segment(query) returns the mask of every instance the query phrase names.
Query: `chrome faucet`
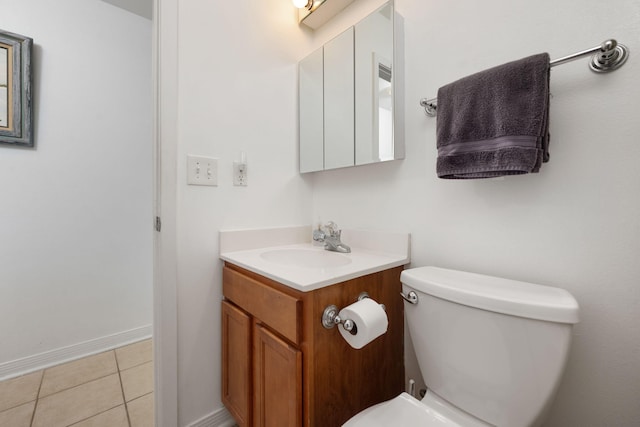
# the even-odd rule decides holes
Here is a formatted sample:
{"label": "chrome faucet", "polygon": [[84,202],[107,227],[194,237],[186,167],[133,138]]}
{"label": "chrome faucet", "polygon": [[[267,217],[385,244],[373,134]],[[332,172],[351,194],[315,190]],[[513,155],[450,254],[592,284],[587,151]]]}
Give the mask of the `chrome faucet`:
{"label": "chrome faucet", "polygon": [[341,230],[339,230],[334,222],[331,221],[326,224],[313,231],[313,241],[324,242],[324,250],[346,253],[352,252],[349,246],[341,242]]}

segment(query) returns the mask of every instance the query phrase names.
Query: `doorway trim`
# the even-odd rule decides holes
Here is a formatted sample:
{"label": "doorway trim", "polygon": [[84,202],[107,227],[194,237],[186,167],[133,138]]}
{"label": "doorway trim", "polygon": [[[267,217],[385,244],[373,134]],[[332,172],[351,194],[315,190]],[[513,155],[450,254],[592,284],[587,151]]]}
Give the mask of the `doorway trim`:
{"label": "doorway trim", "polygon": [[177,376],[178,364],[177,341],[177,169],[178,105],[177,101],[178,77],[178,0],[153,0],[153,62],[154,122],[153,126],[154,208],[154,225],[159,218],[159,225],[154,233],[154,253],[153,296],[154,311],[153,326],[154,376],[154,406],[156,427],[176,427],[178,423],[178,387]]}

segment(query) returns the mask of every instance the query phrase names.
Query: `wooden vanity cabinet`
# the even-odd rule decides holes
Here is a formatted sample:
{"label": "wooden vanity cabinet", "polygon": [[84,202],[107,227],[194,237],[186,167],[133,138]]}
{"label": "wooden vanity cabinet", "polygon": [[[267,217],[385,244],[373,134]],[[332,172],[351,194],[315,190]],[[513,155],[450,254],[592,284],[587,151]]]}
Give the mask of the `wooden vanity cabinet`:
{"label": "wooden vanity cabinet", "polygon": [[[223,270],[222,335],[222,399],[240,427],[338,427],[358,412],[374,404],[393,398],[404,390],[404,326],[400,276],[403,266],[360,277],[313,291],[301,292],[227,262]],[[353,303],[364,290],[375,300],[385,305],[389,323],[388,332],[359,350],[351,348],[341,336],[337,328],[325,329],[321,322],[322,314],[326,306],[333,304],[341,308]]]}

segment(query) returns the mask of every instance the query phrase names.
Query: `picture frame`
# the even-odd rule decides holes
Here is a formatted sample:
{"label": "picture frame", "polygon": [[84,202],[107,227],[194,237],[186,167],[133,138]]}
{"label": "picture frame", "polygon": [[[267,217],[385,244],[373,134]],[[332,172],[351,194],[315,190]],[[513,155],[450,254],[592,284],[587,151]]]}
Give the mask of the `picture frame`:
{"label": "picture frame", "polygon": [[0,144],[8,144],[16,146],[29,147],[34,147],[31,57],[33,42],[31,38],[6,31],[0,30]]}

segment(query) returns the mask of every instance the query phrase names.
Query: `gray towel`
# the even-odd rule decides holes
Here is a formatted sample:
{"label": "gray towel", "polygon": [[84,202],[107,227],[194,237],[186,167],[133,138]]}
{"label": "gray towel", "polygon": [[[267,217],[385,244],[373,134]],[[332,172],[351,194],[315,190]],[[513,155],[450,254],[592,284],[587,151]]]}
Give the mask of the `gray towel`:
{"label": "gray towel", "polygon": [[437,117],[437,146],[438,150],[437,173],[440,178],[455,179],[484,178],[538,172],[542,163],[549,160],[548,148],[549,54],[542,53],[486,70],[464,78],[440,88],[438,92]]}

